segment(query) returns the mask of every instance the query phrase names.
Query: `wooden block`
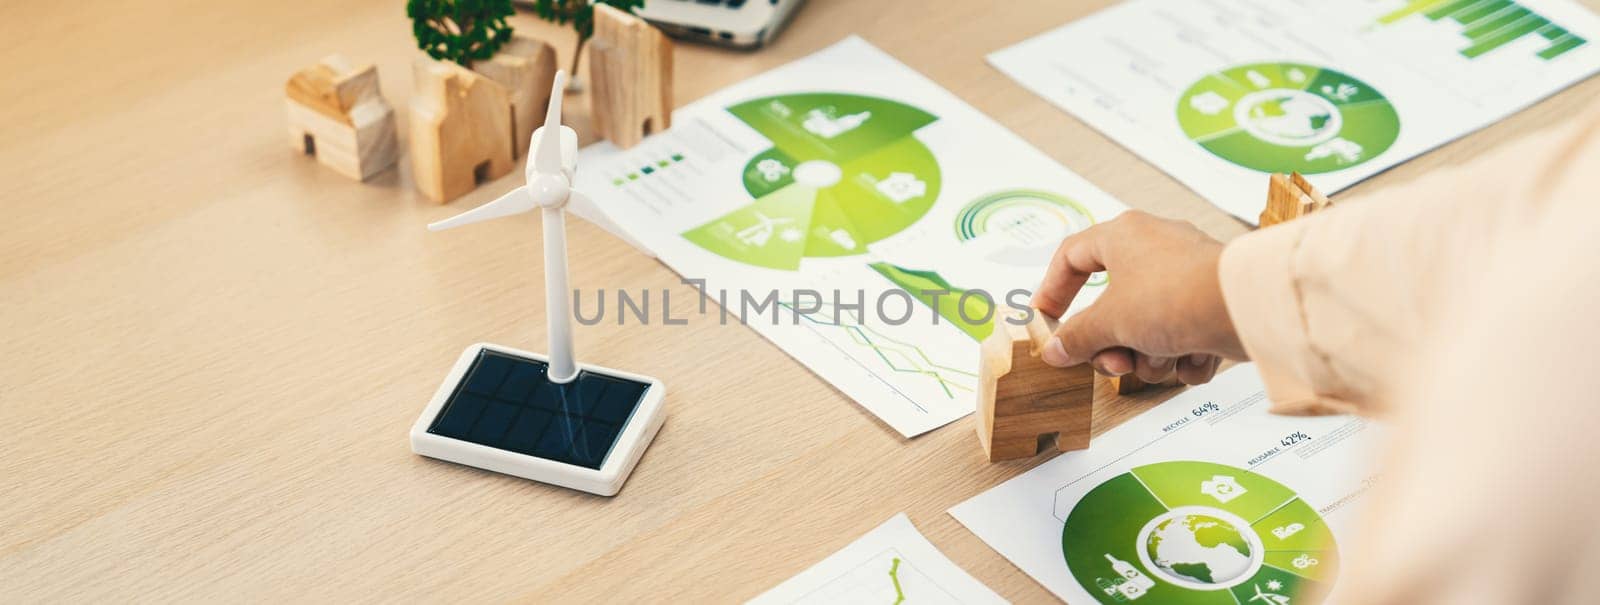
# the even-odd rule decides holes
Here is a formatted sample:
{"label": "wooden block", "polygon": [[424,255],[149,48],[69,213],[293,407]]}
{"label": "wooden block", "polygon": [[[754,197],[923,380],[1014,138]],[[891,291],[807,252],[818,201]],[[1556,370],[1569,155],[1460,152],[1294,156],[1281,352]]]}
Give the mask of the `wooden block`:
{"label": "wooden block", "polygon": [[486,77],[452,63],[420,58],[415,66],[416,92],[412,99],[410,121],[410,143],[414,180],[418,191],[442,204],[469,192],[479,184],[505,175],[513,169],[510,101],[504,88]]}
{"label": "wooden block", "polygon": [[600,135],[620,147],[629,148],[639,143],[643,137],[670,127],[672,107],[673,45],[664,34],[637,17],[607,5],[599,4],[594,7],[594,34],[590,47],[590,67],[593,84],[592,113]]}
{"label": "wooden block", "polygon": [[1136,393],[1153,386],[1165,388],[1181,386],[1179,379],[1173,378],[1155,385],[1146,382],[1131,374],[1119,377],[1111,377],[1107,379],[1108,383],[1113,391],[1120,395],[1126,395]]}
{"label": "wooden block", "polygon": [[1094,373],[1087,363],[1071,368],[1056,368],[1045,363],[1041,356],[1042,348],[1052,336],[1054,325],[1043,313],[1035,312],[1033,320],[1024,326],[1015,325],[1003,314],[997,313],[993,333],[980,345],[979,384],[977,426],[980,441],[991,462],[1036,456],[1052,434],[1059,452],[1088,448],[1092,426],[1094,391]]}
{"label": "wooden block", "polygon": [[394,164],[399,152],[393,108],[382,98],[376,67],[370,64],[355,66],[339,55],[332,55],[293,75],[285,85],[287,122],[290,142],[293,147],[317,158],[319,162],[350,178],[364,180]]}
{"label": "wooden block", "polygon": [[530,37],[516,34],[489,60],[475,62],[472,69],[505,88],[510,101],[513,157],[522,157],[527,154],[532,132],[542,125],[551,90],[551,86],[557,67],[555,50],[548,44]]}
{"label": "wooden block", "polygon": [[1313,200],[1314,206],[1317,209],[1324,208],[1331,204],[1331,200],[1317,190],[1299,173],[1295,172],[1290,174],[1290,180],[1293,185]]}
{"label": "wooden block", "polygon": [[1259,226],[1263,228],[1296,219],[1307,214],[1325,209],[1332,205],[1331,200],[1316,190],[1301,174],[1293,173],[1288,175],[1276,174],[1269,175],[1269,186],[1266,206],[1259,216]]}

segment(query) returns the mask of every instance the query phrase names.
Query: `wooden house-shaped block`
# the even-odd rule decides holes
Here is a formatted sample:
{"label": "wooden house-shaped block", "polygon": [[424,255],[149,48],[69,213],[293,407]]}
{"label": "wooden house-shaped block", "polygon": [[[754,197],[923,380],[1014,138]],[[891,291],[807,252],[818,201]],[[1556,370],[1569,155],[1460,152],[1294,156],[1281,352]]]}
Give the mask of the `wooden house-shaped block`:
{"label": "wooden house-shaped block", "polygon": [[1014,325],[1015,317],[997,313],[993,332],[980,345],[977,429],[981,444],[991,462],[1032,457],[1039,454],[1053,436],[1055,448],[1060,452],[1088,448],[1091,434],[1094,399],[1094,372],[1086,363],[1066,369],[1050,366],[1042,360],[1042,349],[1053,335],[1054,322],[1035,310],[1033,320],[1024,325]]}
{"label": "wooden house-shaped block", "polygon": [[399,152],[393,109],[382,97],[376,69],[373,65],[356,66],[337,54],[292,75],[285,87],[289,140],[293,147],[317,158],[319,162],[353,179],[364,180],[394,164]]}
{"label": "wooden house-shaped block", "polygon": [[412,99],[410,117],[410,144],[414,181],[418,190],[434,201],[444,203],[470,192],[481,183],[504,176],[514,168],[510,101],[505,88],[484,76],[451,63],[424,59],[417,62],[414,70],[416,90]]}
{"label": "wooden house-shaped block", "polygon": [[603,4],[594,6],[594,34],[590,49],[593,88],[592,111],[599,134],[621,148],[631,148],[648,135],[669,128],[672,110],[673,46],[664,34],[638,17]]}

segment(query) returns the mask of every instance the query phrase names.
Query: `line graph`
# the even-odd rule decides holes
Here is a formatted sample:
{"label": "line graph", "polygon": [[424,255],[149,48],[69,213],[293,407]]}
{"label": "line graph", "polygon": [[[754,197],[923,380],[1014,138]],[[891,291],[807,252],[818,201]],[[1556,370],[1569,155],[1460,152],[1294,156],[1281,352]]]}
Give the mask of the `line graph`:
{"label": "line graph", "polygon": [[[902,605],[907,602],[924,603],[957,603],[962,602],[911,562],[897,548],[889,548],[837,575],[809,592],[795,603],[881,603],[885,605]],[[888,581],[883,581],[886,574]]]}
{"label": "line graph", "polygon": [[922,536],[903,512],[821,561],[776,587],[749,601],[749,605],[832,605],[842,603],[869,605],[942,604],[998,604],[1007,602],[954,564]]}
{"label": "line graph", "polygon": [[898,571],[901,560],[897,557],[893,559],[889,573],[890,578],[895,590],[896,599],[892,605],[899,605],[905,601],[905,596],[898,577]]}
{"label": "line graph", "polygon": [[895,339],[863,323],[860,310],[845,312],[844,317],[847,321],[841,322],[837,304],[822,303],[824,309],[811,313],[799,313],[792,304],[780,303],[782,307],[792,312],[805,321],[808,327],[821,335],[819,328],[834,328],[844,332],[852,344],[867,349],[892,372],[924,376],[934,381],[947,397],[955,399],[958,392],[973,392],[977,378],[976,373],[935,362],[920,346]]}

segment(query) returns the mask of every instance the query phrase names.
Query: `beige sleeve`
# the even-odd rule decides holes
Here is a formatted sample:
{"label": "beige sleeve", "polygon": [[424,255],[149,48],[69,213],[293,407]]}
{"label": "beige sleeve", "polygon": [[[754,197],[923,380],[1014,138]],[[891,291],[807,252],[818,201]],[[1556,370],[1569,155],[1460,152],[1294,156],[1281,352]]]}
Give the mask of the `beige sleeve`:
{"label": "beige sleeve", "polygon": [[[1541,209],[1525,195],[1574,143],[1580,129],[1535,134],[1467,164],[1433,172],[1421,178],[1362,198],[1336,200],[1334,209],[1243,236],[1226,246],[1219,266],[1224,299],[1245,348],[1263,376],[1276,412],[1289,413],[1375,412],[1384,409],[1428,337],[1439,330],[1440,313],[1512,234],[1522,230],[1540,215]],[[1595,124],[1595,113],[1584,124]]]}
{"label": "beige sleeve", "polygon": [[1553,147],[1544,164],[1529,167],[1540,179],[1515,193],[1513,202],[1539,218],[1495,243],[1493,254],[1475,267],[1451,306],[1437,310],[1442,329],[1427,341],[1407,383],[1396,389],[1394,412],[1387,417],[1393,439],[1384,454],[1379,477],[1359,518],[1362,530],[1340,579],[1341,600],[1352,603],[1452,604],[1457,603],[1596,603],[1600,594],[1600,528],[1592,522],[1600,496],[1600,372],[1596,371],[1595,348],[1600,336],[1600,199],[1592,182],[1600,169],[1600,133],[1592,127],[1567,144]]}

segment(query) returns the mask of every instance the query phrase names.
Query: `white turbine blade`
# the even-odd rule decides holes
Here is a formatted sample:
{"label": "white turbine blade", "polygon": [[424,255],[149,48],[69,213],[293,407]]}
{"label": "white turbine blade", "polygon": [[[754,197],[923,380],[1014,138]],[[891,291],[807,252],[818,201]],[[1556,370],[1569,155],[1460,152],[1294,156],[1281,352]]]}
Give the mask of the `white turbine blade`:
{"label": "white turbine blade", "polygon": [[630,235],[614,221],[610,219],[604,210],[591,198],[577,190],[571,190],[567,208],[572,213],[587,220],[626,242],[641,252],[651,257],[655,256],[652,251]]}
{"label": "white turbine blade", "polygon": [[526,212],[535,208],[534,198],[524,187],[519,187],[496,199],[473,209],[444,220],[427,225],[430,231],[438,231]]}
{"label": "white turbine blade", "polygon": [[578,137],[576,131],[564,125],[560,127],[563,167],[569,180],[575,177],[578,157]]}
{"label": "white turbine blade", "polygon": [[534,168],[539,172],[545,174],[559,174],[563,168],[560,129],[563,93],[566,77],[564,72],[558,70],[554,76],[551,96],[548,104],[545,124],[540,128],[547,134],[557,133],[556,136],[541,136],[532,158]]}

